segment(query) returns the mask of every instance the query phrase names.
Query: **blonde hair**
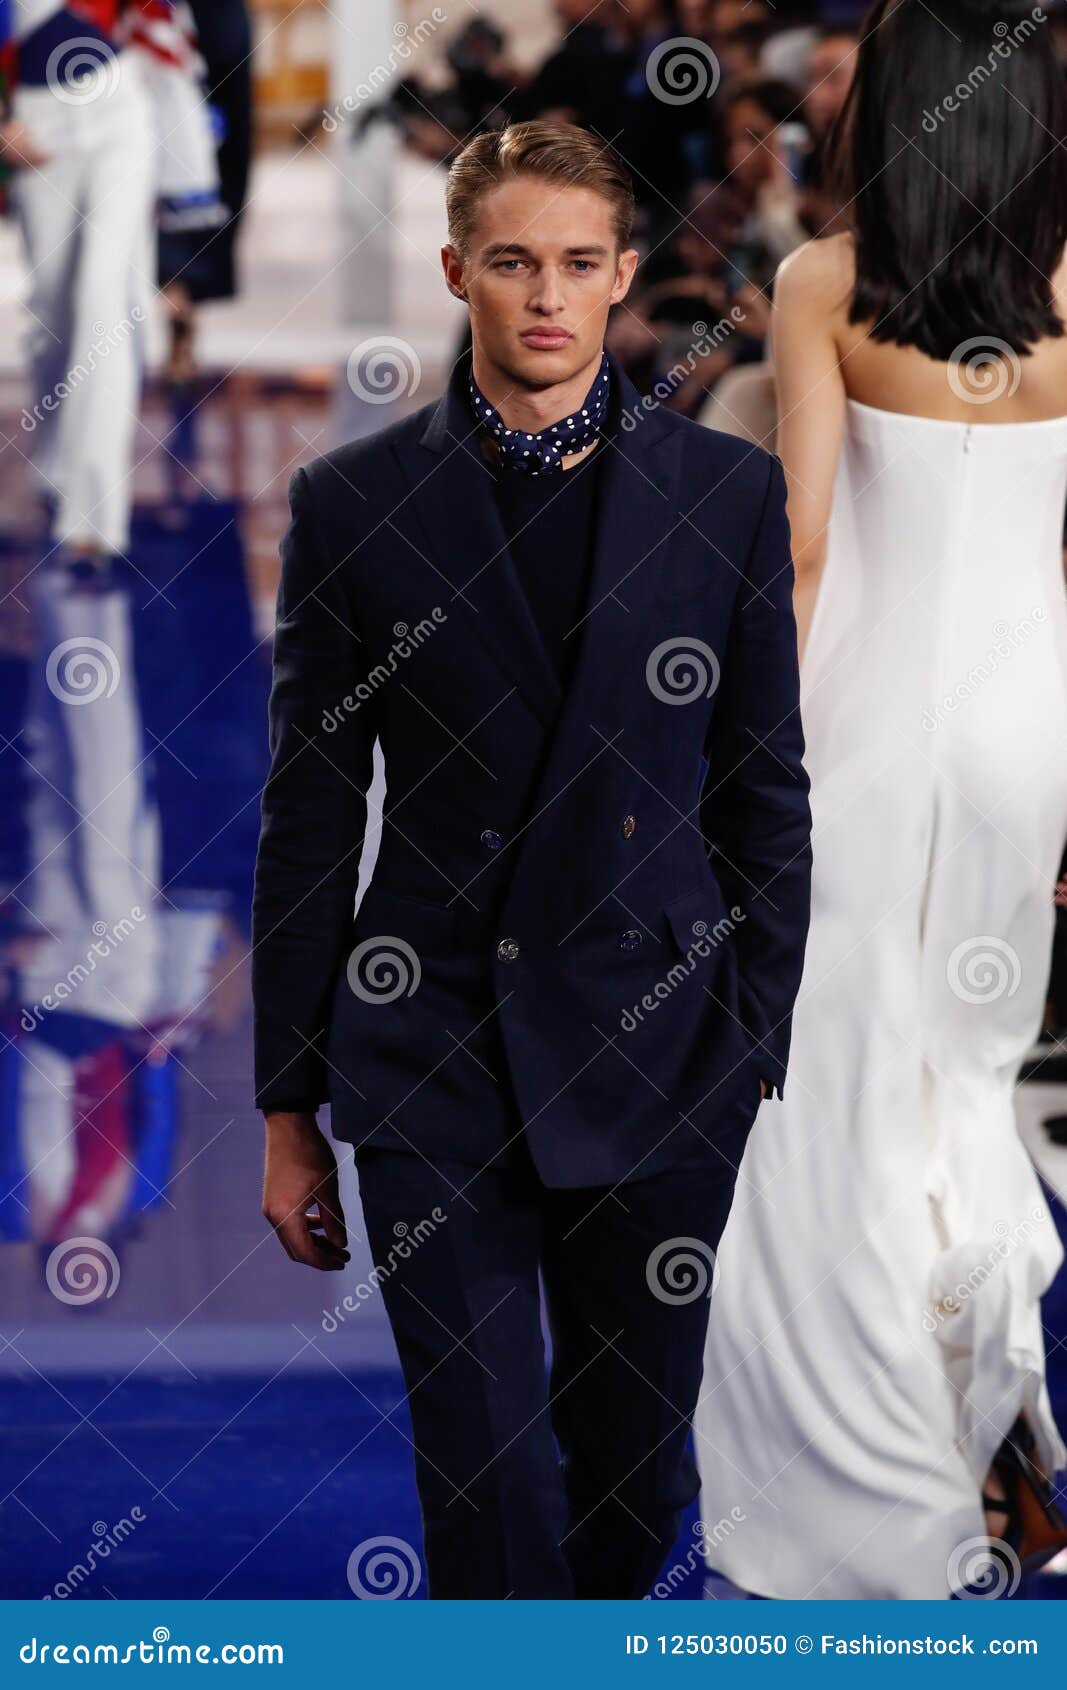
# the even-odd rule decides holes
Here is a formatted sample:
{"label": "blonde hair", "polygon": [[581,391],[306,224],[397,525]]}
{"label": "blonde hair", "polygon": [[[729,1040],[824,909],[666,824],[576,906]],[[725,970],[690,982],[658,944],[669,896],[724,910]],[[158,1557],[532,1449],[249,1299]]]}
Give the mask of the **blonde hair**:
{"label": "blonde hair", "polygon": [[446,192],[449,241],[465,264],[469,256],[478,203],[482,194],[519,175],[530,175],[565,186],[586,188],[603,196],[612,206],[618,250],[629,246],[634,217],[634,192],[631,176],[619,157],[599,137],[575,125],[535,120],[480,134],[463,147],[449,169]]}

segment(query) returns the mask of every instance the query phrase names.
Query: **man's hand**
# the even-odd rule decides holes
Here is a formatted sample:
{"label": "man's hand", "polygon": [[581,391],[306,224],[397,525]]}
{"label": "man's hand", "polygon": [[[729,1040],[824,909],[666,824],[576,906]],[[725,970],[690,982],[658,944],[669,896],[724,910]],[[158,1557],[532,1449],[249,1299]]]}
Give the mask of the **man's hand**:
{"label": "man's hand", "polygon": [[49,155],[39,149],[33,141],[23,123],[12,118],[0,124],[0,161],[11,169],[40,167],[48,162]]}
{"label": "man's hand", "polygon": [[314,1114],[280,1111],[267,1114],[263,1212],[290,1258],[321,1270],[341,1270],[349,1259],[346,1228],[339,1198],[336,1159],[329,1142],[318,1128]]}
{"label": "man's hand", "polygon": [[764,1100],[767,1094],[767,1088],[765,1083],[762,1079],[759,1081],[761,1101]]}

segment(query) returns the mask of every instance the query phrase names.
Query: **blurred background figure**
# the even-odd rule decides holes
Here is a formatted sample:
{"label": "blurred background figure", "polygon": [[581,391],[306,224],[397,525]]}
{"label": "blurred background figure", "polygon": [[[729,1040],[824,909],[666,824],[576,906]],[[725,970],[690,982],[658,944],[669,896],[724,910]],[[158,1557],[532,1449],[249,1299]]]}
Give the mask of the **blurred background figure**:
{"label": "blurred background figure", "polygon": [[622,15],[614,0],[556,0],[552,10],[562,33],[560,41],[534,72],[524,78],[507,99],[508,114],[516,121],[555,116],[605,134],[605,125],[618,121],[629,57]]}
{"label": "blurred background figure", "polygon": [[829,24],[814,38],[807,60],[804,81],[803,120],[808,132],[809,144],[804,154],[800,179],[801,214],[808,232],[818,235],[839,232],[842,222],[842,208],[828,179],[827,158],[833,126],[848,94],[854,74],[858,39],[855,32],[837,24]]}
{"label": "blurred background figure", "polygon": [[[82,10],[15,0],[8,13],[11,114],[3,130],[4,153],[31,278],[29,350],[33,392],[29,456],[43,503],[52,513],[50,540],[75,563],[102,563],[129,545],[128,471],[138,403],[140,327],[147,312],[152,177],[153,124],[141,55],[124,51],[118,36],[118,5]],[[70,380],[71,369],[91,357],[98,361],[94,379]]]}
{"label": "blurred background figure", "polygon": [[13,0],[5,20],[10,113],[0,137],[31,279],[28,346],[34,387],[29,455],[42,502],[50,518],[48,541],[79,578],[101,580],[110,558],[129,545],[131,453],[140,395],[142,332],[152,291],[150,276],[153,209],[167,222],[209,228],[220,218],[215,163],[208,153],[196,58],[185,8],[164,0],[82,0],[66,6],[50,0]]}
{"label": "blurred background figure", "polygon": [[[12,1476],[0,1513],[0,1589],[40,1597],[77,1561],[93,1521],[119,1519],[142,1495],[151,1524],[107,1564],[105,1595],[349,1596],[348,1552],[375,1534],[417,1541],[401,1380],[362,1237],[329,1305],[284,1262],[259,1214],[262,1123],[251,1108],[248,923],[266,745],[266,703],[288,477],[309,458],[424,404],[441,392],[467,330],[467,314],[441,285],[442,170],[473,133],[551,114],[580,123],[622,153],[638,192],[638,282],[609,321],[609,345],[648,400],[771,448],[781,440],[770,324],[780,262],[811,237],[838,236],[849,207],[826,167],[828,140],[855,73],[860,4],[826,0],[482,0],[458,9],[387,0],[0,1],[0,429],[0,1380]],[[1067,1187],[1067,1103],[1067,934],[1061,934],[1042,1036],[1030,1053],[1014,1108],[1056,1226]],[[1067,1293],[1060,1275],[1043,1300],[1053,1408],[1067,1407]],[[699,1596],[706,1575],[692,1511],[671,1595]],[[312,1374],[319,1414],[298,1463],[286,1453]],[[330,1481],[338,1530],[324,1534],[307,1462]],[[1063,69],[1067,31],[1058,3],[1049,22]],[[351,1165],[343,1165],[348,1215],[359,1216]],[[418,663],[389,682],[418,690]],[[372,832],[361,869],[365,886],[378,846]]]}
{"label": "blurred background figure", "polygon": [[195,307],[204,301],[232,299],[236,292],[236,257],[237,237],[248,185],[252,143],[251,63],[252,31],[245,0],[189,0],[189,13],[196,35],[187,26],[182,50],[188,75],[200,82],[216,156],[218,191],[224,216],[212,227],[205,227],[206,219],[186,216],[160,220],[158,286],[163,291],[170,318],[170,348],[167,372],[173,382],[187,382],[196,374]]}

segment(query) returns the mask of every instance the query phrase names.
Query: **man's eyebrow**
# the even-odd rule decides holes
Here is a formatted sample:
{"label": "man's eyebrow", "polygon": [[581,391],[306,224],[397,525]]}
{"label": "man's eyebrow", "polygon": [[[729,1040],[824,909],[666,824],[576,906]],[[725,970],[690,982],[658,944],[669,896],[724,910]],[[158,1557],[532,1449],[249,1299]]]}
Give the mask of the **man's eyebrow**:
{"label": "man's eyebrow", "polygon": [[[485,262],[503,255],[531,257],[535,256],[529,248],[518,242],[495,243],[486,248],[483,255]],[[564,249],[565,256],[607,256],[609,251],[606,246],[598,244],[586,244],[578,246],[572,246]]]}

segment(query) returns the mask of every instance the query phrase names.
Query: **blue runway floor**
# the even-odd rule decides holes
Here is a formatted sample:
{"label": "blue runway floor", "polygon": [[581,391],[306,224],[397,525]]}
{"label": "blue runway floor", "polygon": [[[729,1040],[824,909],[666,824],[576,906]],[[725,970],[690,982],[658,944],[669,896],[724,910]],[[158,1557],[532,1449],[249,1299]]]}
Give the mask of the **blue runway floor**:
{"label": "blue runway floor", "polygon": [[115,1380],[92,1378],[56,1381],[67,1403],[45,1382],[2,1385],[8,1418],[3,1437],[4,1491],[16,1482],[23,1511],[19,1527],[10,1501],[4,1508],[5,1531],[0,1539],[0,1592],[5,1597],[42,1597],[90,1547],[95,1521],[111,1529],[138,1507],[143,1519],[78,1593],[84,1598],[205,1597],[352,1598],[345,1573],[350,1552],[365,1538],[391,1534],[419,1547],[419,1522],[411,1472],[407,1411],[401,1406],[386,1423],[380,1418],[404,1398],[399,1375],[383,1372],[359,1374],[358,1389],[337,1374],[259,1380],[245,1375],[170,1383],[133,1377],[112,1392]]}
{"label": "blue runway floor", "polygon": [[[132,1378],[121,1384],[105,1377],[4,1383],[3,1488],[19,1487],[3,1509],[4,1531],[0,1538],[0,1596],[40,1598],[54,1588],[102,1537],[125,1519],[134,1527],[72,1594],[81,1599],[173,1597],[353,1599],[346,1572],[350,1553],[366,1539],[389,1536],[421,1549],[406,1416],[399,1374],[381,1370],[356,1376],[206,1377],[178,1383]],[[705,1578],[693,1555],[695,1507],[680,1532],[670,1590],[672,1599],[738,1596],[730,1585]],[[1067,1578],[1045,1576],[1024,1581],[1019,1597],[1067,1597]]]}

